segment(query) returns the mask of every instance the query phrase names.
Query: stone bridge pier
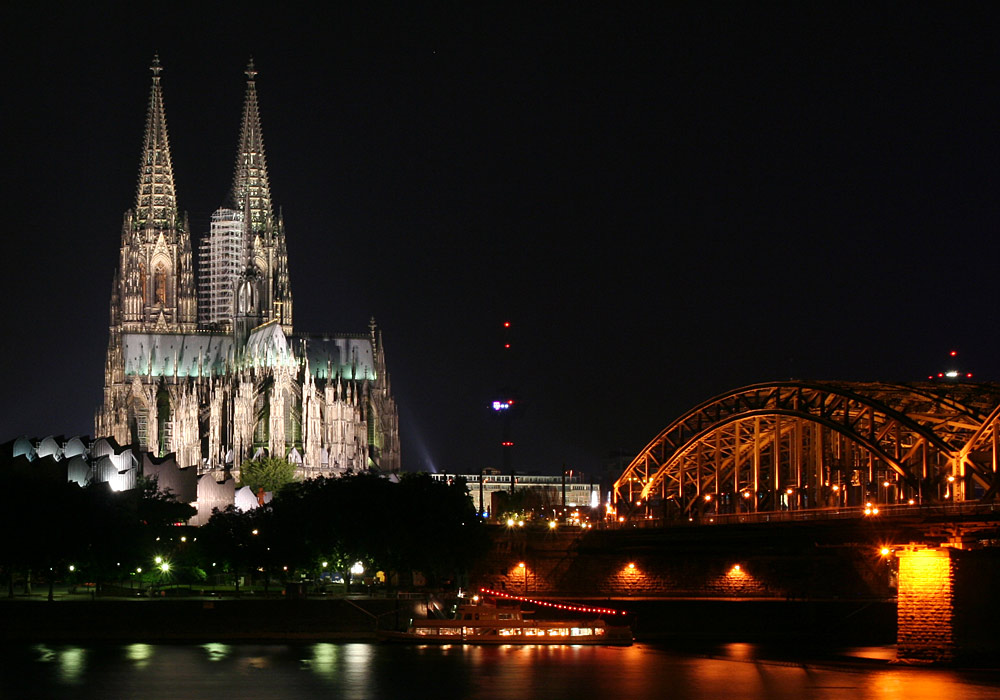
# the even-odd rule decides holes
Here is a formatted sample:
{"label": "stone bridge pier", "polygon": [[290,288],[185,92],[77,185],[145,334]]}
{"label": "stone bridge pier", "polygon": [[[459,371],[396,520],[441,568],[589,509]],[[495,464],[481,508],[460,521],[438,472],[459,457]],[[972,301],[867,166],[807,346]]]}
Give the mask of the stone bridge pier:
{"label": "stone bridge pier", "polygon": [[966,550],[951,546],[930,546],[914,543],[898,549],[897,658],[902,662],[933,663],[962,663],[995,665],[1000,648],[1000,548]]}

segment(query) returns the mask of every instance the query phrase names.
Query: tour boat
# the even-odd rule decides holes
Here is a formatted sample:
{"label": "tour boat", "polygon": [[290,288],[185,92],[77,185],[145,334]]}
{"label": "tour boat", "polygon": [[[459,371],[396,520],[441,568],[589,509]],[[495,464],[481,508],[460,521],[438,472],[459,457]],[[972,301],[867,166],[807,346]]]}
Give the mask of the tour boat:
{"label": "tour boat", "polygon": [[[520,604],[506,605],[487,602],[477,596],[470,601],[459,604],[453,617],[449,619],[413,619],[406,631],[382,631],[379,636],[386,641],[402,641],[433,644],[512,644],[631,645],[633,641],[631,628],[626,625],[609,625],[600,617],[569,619],[529,619],[530,611],[522,611]],[[589,612],[593,614],[625,614],[615,611],[573,606],[547,604],[554,607],[573,612]]]}

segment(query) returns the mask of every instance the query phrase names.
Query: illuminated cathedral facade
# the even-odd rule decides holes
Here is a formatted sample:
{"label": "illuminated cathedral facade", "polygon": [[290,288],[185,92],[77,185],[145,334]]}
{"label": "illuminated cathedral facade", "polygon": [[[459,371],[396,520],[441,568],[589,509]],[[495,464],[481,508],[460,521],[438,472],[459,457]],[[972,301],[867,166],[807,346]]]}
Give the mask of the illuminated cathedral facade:
{"label": "illuminated cathedral facade", "polygon": [[197,280],[190,227],[177,208],[158,59],[154,61],[135,207],[124,215],[119,259],[113,280],[103,405],[96,413],[94,433],[158,458],[173,453],[180,467],[198,466],[200,473],[224,468],[237,474],[242,461],[263,455],[290,458],[307,477],[371,469],[394,473],[400,466],[398,418],[387,371],[381,335],[373,321],[365,332],[354,334],[306,334],[295,331],[284,222],[272,206],[252,62],[249,67],[233,184],[226,206],[215,212],[199,247]]}

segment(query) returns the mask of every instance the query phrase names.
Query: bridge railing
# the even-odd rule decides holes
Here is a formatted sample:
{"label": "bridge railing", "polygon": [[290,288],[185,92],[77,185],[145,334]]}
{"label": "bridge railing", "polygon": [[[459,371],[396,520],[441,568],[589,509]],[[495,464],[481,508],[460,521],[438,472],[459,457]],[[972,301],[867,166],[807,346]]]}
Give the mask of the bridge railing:
{"label": "bridge railing", "polygon": [[716,524],[762,523],[830,520],[898,518],[905,517],[989,515],[1000,513],[1000,503],[961,502],[945,504],[873,504],[874,507],[859,506],[741,513],[704,514],[686,521],[664,521],[660,519],[648,519],[634,520],[623,523],[609,523],[610,528],[623,527],[702,526]]}

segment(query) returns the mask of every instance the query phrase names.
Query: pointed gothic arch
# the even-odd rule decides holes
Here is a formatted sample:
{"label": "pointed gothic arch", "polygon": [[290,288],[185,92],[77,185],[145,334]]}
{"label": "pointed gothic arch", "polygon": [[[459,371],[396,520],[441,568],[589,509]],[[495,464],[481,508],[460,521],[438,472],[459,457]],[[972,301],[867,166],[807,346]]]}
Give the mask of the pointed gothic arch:
{"label": "pointed gothic arch", "polygon": [[149,407],[144,397],[140,395],[134,395],[129,399],[127,410],[128,432],[128,441],[137,452],[145,452],[149,446]]}
{"label": "pointed gothic arch", "polygon": [[140,262],[138,267],[139,275],[139,288],[141,291],[142,299],[142,303],[144,307],[149,305],[149,295],[147,285],[147,273],[145,263]]}
{"label": "pointed gothic arch", "polygon": [[157,433],[157,443],[155,451],[158,457],[163,457],[170,452],[173,427],[172,404],[172,399],[169,392],[162,384],[156,393]]}

